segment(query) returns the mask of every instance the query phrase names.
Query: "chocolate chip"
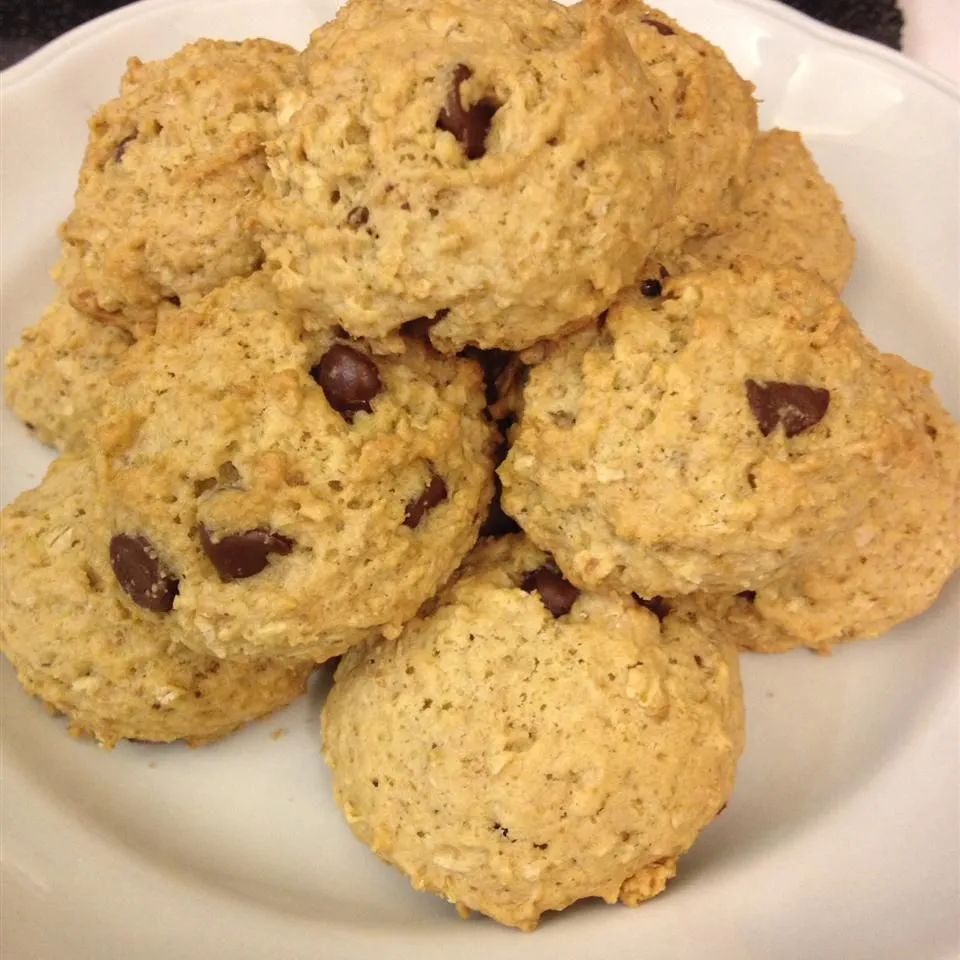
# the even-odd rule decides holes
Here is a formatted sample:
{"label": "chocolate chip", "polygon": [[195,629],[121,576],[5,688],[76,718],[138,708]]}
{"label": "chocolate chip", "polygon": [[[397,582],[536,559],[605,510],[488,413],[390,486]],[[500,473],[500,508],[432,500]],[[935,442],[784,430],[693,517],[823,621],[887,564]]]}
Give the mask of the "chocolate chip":
{"label": "chocolate chip", "polygon": [[550,564],[546,564],[525,575],[520,587],[527,592],[537,592],[548,611],[556,618],[569,612],[581,592],[571,584]]}
{"label": "chocolate chip", "polygon": [[110,563],[119,584],[126,594],[140,607],[156,612],[167,612],[171,610],[179,588],[179,581],[162,564],[152,543],[146,537],[126,534],[119,534],[112,537],[109,546]]}
{"label": "chocolate chip", "polygon": [[163,299],[175,307],[179,308],[181,305],[181,301],[178,295],[172,295]]}
{"label": "chocolate chip", "polygon": [[205,526],[200,525],[198,533],[202,548],[222,579],[226,581],[248,578],[261,572],[267,566],[269,554],[289,555],[294,545],[294,540],[271,531],[259,528],[236,534],[229,534],[214,542]]}
{"label": "chocolate chip", "polygon": [[464,109],[460,94],[460,87],[472,74],[472,70],[464,64],[458,64],[454,69],[451,86],[444,105],[440,110],[436,124],[437,128],[453,134],[460,143],[467,158],[473,160],[482,157],[485,153],[485,141],[494,115],[501,105],[490,98],[484,98]]}
{"label": "chocolate chip", "polygon": [[754,603],[756,598],[756,591],[752,590],[745,590],[736,594],[737,597],[744,600],[749,603]]}
{"label": "chocolate chip", "polygon": [[122,161],[128,145],[137,138],[137,133],[132,133],[119,141],[114,150],[114,161],[119,164]]}
{"label": "chocolate chip", "polygon": [[650,598],[644,598],[635,593],[631,595],[637,603],[654,614],[661,623],[670,612],[671,608],[668,602],[661,595],[656,595]]}
{"label": "chocolate chip", "polygon": [[785,434],[788,438],[798,435],[819,423],[827,411],[831,395],[828,389],[774,381],[756,381],[748,378],[745,382],[748,403],[763,435],[767,437],[782,421]]}
{"label": "chocolate chip", "polygon": [[662,292],[662,285],[659,279],[649,278],[642,281],[640,285],[640,291],[643,296],[649,298],[655,298],[661,296]]}
{"label": "chocolate chip", "polygon": [[675,35],[675,31],[669,26],[657,20],[648,18],[644,18],[641,22],[653,27],[663,36],[668,36]]}
{"label": "chocolate chip", "polygon": [[369,209],[365,206],[359,206],[351,209],[348,213],[346,219],[346,223],[352,228],[357,229],[366,224],[369,220]]}
{"label": "chocolate chip", "polygon": [[322,389],[330,406],[339,412],[347,422],[352,422],[355,414],[359,411],[371,412],[370,402],[380,391],[382,387],[377,366],[371,359],[353,348],[337,343],[325,353],[318,364],[311,368],[310,374]]}
{"label": "chocolate chip", "polygon": [[425,514],[447,498],[447,489],[443,479],[436,474],[432,474],[430,481],[419,496],[408,503],[405,510],[404,525],[412,529],[418,526]]}

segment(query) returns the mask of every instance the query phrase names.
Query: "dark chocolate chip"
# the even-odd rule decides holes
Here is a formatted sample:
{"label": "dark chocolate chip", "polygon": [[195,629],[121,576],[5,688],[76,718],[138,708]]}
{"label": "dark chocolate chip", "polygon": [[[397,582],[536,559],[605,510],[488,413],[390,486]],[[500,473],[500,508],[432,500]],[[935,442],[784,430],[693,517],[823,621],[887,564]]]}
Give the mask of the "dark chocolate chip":
{"label": "dark chocolate chip", "polygon": [[181,301],[178,295],[172,295],[165,298],[166,301],[175,307],[179,308],[181,305]]}
{"label": "dark chocolate chip", "polygon": [[525,591],[538,593],[544,605],[555,618],[564,615],[569,612],[580,593],[579,589],[571,584],[549,563],[525,575],[520,587]]}
{"label": "dark chocolate chip", "polygon": [[649,18],[644,18],[641,22],[653,27],[663,36],[668,36],[675,35],[675,31],[669,26],[657,20]]}
{"label": "dark chocolate chip", "polygon": [[435,507],[447,498],[447,488],[442,478],[433,473],[429,482],[420,495],[408,503],[405,509],[404,525],[412,529],[417,527],[426,513]]}
{"label": "dark chocolate chip", "polygon": [[653,278],[643,279],[640,285],[640,292],[644,297],[653,298],[661,296],[662,292],[662,285],[660,280]]}
{"label": "dark chocolate chip", "polygon": [[643,598],[634,592],[633,597],[638,604],[653,613],[661,623],[670,612],[671,608],[668,602],[661,595],[656,595],[650,598]]}
{"label": "dark chocolate chip", "polygon": [[122,161],[128,145],[137,138],[137,133],[132,133],[119,141],[114,150],[114,161],[119,164]]}
{"label": "dark chocolate chip", "polygon": [[144,536],[119,534],[112,537],[109,546],[110,563],[119,584],[126,594],[140,607],[156,612],[167,612],[171,610],[179,588],[179,581],[162,564],[152,543]]}
{"label": "dark chocolate chip", "polygon": [[348,213],[346,219],[346,223],[352,228],[357,229],[366,224],[369,220],[369,209],[365,206],[359,206],[351,209]]}
{"label": "dark chocolate chip", "polygon": [[436,124],[439,129],[452,133],[460,143],[467,158],[473,160],[482,157],[485,153],[485,141],[494,115],[501,105],[490,98],[484,98],[465,109],[460,95],[460,87],[472,74],[472,70],[464,64],[458,64],[454,70],[450,89],[446,98],[445,105],[440,110]]}
{"label": "dark chocolate chip", "polygon": [[785,434],[789,438],[798,435],[819,423],[828,409],[830,398],[829,389],[774,381],[757,381],[747,378],[745,385],[749,406],[764,436],[768,435],[782,422]]}
{"label": "dark chocolate chip", "polygon": [[337,343],[329,349],[315,366],[311,368],[310,374],[322,389],[330,406],[339,412],[347,422],[352,422],[355,414],[359,411],[371,412],[370,402],[380,391],[382,387],[377,366],[371,359],[353,348]]}
{"label": "dark chocolate chip", "polygon": [[745,590],[736,594],[737,597],[744,600],[749,603],[754,603],[756,598],[756,591],[752,590]]}
{"label": "dark chocolate chip", "polygon": [[269,554],[289,555],[294,545],[294,540],[271,531],[258,528],[235,534],[229,534],[214,542],[207,529],[201,525],[198,534],[204,552],[224,581],[243,579],[256,575],[266,568]]}

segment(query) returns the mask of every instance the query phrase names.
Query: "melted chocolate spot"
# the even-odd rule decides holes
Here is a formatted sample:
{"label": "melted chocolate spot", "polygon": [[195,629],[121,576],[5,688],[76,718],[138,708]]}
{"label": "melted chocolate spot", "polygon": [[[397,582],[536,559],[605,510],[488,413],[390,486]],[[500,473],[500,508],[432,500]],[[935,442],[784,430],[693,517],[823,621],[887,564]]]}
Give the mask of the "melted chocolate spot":
{"label": "melted chocolate spot", "polygon": [[433,473],[427,486],[419,496],[408,503],[405,510],[404,525],[412,529],[418,526],[425,514],[447,498],[447,488],[442,478]]}
{"label": "melted chocolate spot", "polygon": [[745,385],[749,406],[763,435],[767,437],[781,422],[787,438],[798,435],[819,423],[828,409],[831,394],[828,389],[774,381],[757,381],[747,378]]}
{"label": "melted chocolate spot", "polygon": [[485,141],[494,115],[501,105],[490,98],[484,98],[473,104],[468,108],[464,108],[460,94],[460,86],[472,76],[472,70],[464,64],[458,64],[454,69],[451,86],[444,105],[440,110],[436,124],[438,128],[454,135],[461,145],[467,158],[473,160],[485,155]]}
{"label": "melted chocolate spot", "polygon": [[145,609],[157,612],[170,612],[179,588],[179,580],[168,571],[161,562],[152,543],[146,537],[126,534],[119,534],[112,537],[109,546],[110,563],[119,585],[135,604]]}
{"label": "melted chocolate spot", "polygon": [[248,578],[261,572],[267,566],[269,554],[286,555],[290,553],[295,541],[274,532],[258,528],[235,534],[229,534],[216,541],[212,539],[208,530],[201,525],[198,532],[202,548],[222,579],[228,581]]}
{"label": "melted chocolate spot", "polygon": [[380,391],[382,387],[377,366],[371,359],[353,348],[337,343],[325,353],[318,364],[311,368],[310,374],[322,389],[330,406],[339,412],[348,423],[353,421],[354,415],[359,411],[371,412],[370,402]]}
{"label": "melted chocolate spot", "polygon": [[546,564],[535,570],[526,574],[520,587],[527,592],[537,592],[548,611],[556,618],[568,613],[580,594],[580,590],[571,584],[550,564]]}

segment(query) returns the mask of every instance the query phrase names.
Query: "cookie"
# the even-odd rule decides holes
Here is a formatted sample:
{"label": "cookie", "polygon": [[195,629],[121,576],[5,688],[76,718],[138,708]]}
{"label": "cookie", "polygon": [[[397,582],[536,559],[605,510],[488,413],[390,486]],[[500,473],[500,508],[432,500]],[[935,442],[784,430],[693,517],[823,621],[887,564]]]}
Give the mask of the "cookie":
{"label": "cookie", "polygon": [[132,342],[131,336],[120,328],[105,324],[77,311],[60,294],[37,323],[23,332],[20,344],[8,354],[5,361],[4,398],[10,408],[40,440],[61,450],[82,449],[86,444],[86,432],[98,415],[108,388],[107,378],[121,356],[125,354]]}
{"label": "cookie", "polygon": [[579,586],[651,595],[751,589],[774,577],[786,564],[818,551],[827,539],[856,524],[868,501],[887,480],[892,454],[911,432],[892,396],[886,367],[831,289],[810,274],[753,264],[736,269],[707,271],[665,281],[657,291],[632,290],[594,327],[567,340],[530,373],[510,453],[501,468],[504,507],[537,544],[553,553],[566,576]]}
{"label": "cookie", "polygon": [[0,624],[0,645],[26,690],[68,718],[73,735],[90,735],[109,748],[124,738],[161,743],[183,739],[193,746],[219,739],[244,724],[288,704],[303,693],[311,666],[279,664],[265,660],[226,662],[192,652],[178,642],[163,615],[133,605],[115,582],[95,488],[94,472],[88,460],[73,455],[55,461],[40,487],[23,494],[3,510],[0,543],[0,575],[4,600]]}
{"label": "cookie", "polygon": [[745,184],[731,189],[727,201],[732,208],[721,220],[715,234],[689,240],[678,258],[662,258],[673,273],[704,266],[730,265],[745,257],[755,258],[776,266],[794,266],[817,274],[837,291],[842,290],[850,276],[854,261],[855,243],[844,217],[842,205],[834,189],[825,179],[799,134],[791,131],[776,129],[759,135],[750,156]]}
{"label": "cookie", "polygon": [[696,609],[715,618],[736,635],[742,647],[761,652],[780,652],[802,646],[823,652],[840,642],[875,637],[929,608],[960,561],[960,431],[929,386],[929,376],[898,357],[888,356],[892,386],[914,420],[914,442],[901,448],[888,481],[871,499],[864,515],[854,527],[767,584],[737,596],[696,596]]}
{"label": "cookie", "polygon": [[434,318],[429,337],[440,350],[454,353],[466,344],[515,350],[575,328],[597,315],[636,276],[670,210],[674,176],[668,132],[655,89],[619,31],[591,3],[579,15],[548,0],[351,0],[331,23],[315,32],[305,53],[307,92],[303,108],[282,120],[279,136],[268,148],[273,188],[264,204],[267,262],[287,302],[310,309],[321,322],[339,323],[354,336],[382,337],[417,318]]}
{"label": "cookie", "polygon": [[420,889],[440,894],[464,913],[474,909],[510,926],[533,930],[542,914],[591,896],[633,905],[658,894],[676,871],[676,861],[729,799],[743,739],[743,710],[735,645],[691,617],[668,616],[663,623],[631,598],[581,593],[563,579],[546,556],[518,535],[482,544],[428,610],[409,623],[396,642],[360,645],[342,659],[323,712],[324,753],[333,775],[335,798],[356,835]]}
{"label": "cookie", "polygon": [[302,317],[278,306],[270,280],[259,274],[230,284],[161,324],[154,337],[136,344],[115,372],[96,449],[107,498],[109,536],[136,539],[155,561],[157,582],[176,581],[179,588],[169,618],[183,629],[183,641],[220,656],[252,655],[326,659],[376,632],[396,630],[447,579],[474,543],[491,496],[493,431],[485,418],[481,370],[471,361],[443,357],[413,339],[403,355],[376,355],[372,345],[351,340],[334,329],[305,333]]}
{"label": "cookie", "polygon": [[145,64],[133,57],[122,80],[120,96],[101,107],[90,121],[89,142],[81,169],[74,208],[61,229],[65,263],[60,278],[75,308],[132,331],[153,329],[158,311],[191,304],[232,277],[249,275],[263,260],[254,222],[267,168],[262,142],[276,130],[275,109],[278,95],[298,82],[299,60],[292,48],[265,40],[234,42],[199,40],[166,59]]}
{"label": "cookie", "polygon": [[674,151],[676,186],[673,215],[661,234],[657,247],[665,251],[677,250],[688,238],[708,232],[721,220],[722,202],[731,189],[741,187],[757,132],[757,114],[752,85],[739,76],[722,51],[697,34],[685,30],[665,13],[636,0],[602,0],[602,6],[624,31],[636,55],[651,76],[667,108]]}

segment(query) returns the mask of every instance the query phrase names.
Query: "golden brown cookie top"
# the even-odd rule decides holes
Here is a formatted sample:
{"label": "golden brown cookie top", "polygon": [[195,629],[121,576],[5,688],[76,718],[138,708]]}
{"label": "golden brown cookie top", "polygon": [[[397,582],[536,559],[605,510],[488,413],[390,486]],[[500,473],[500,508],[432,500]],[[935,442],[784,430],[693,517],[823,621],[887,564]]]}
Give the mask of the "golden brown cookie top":
{"label": "golden brown cookie top", "polygon": [[538,544],[553,552],[565,573],[579,585],[651,594],[750,588],[771,578],[786,563],[818,548],[828,537],[853,524],[890,469],[893,454],[912,434],[893,398],[888,369],[829,287],[809,274],[753,265],[731,270],[705,271],[665,281],[658,292],[635,290],[624,296],[600,324],[557,345],[545,362],[531,370],[524,393],[523,413],[501,472],[505,508]]}
{"label": "golden brown cookie top", "polygon": [[336,799],[358,837],[407,875],[415,887],[439,893],[462,909],[478,910],[506,924],[532,930],[542,913],[594,896],[633,903],[660,892],[682,854],[727,800],[744,737],[738,664],[732,643],[688,618],[670,617],[663,623],[632,599],[578,592],[558,574],[547,556],[518,535],[480,544],[455,579],[393,642],[358,646],[342,660],[323,713],[324,751],[333,773]]}
{"label": "golden brown cookie top", "polygon": [[607,306],[620,288],[632,281],[670,209],[674,175],[666,125],[657,94],[621,32],[590,3],[584,16],[545,0],[354,0],[313,36],[305,56],[308,91],[300,110],[282,118],[280,134],[268,150],[274,189],[264,206],[268,261],[286,298],[359,336],[383,336],[415,318],[434,317],[430,338],[441,350],[453,352],[466,344],[515,349],[580,326]]}

